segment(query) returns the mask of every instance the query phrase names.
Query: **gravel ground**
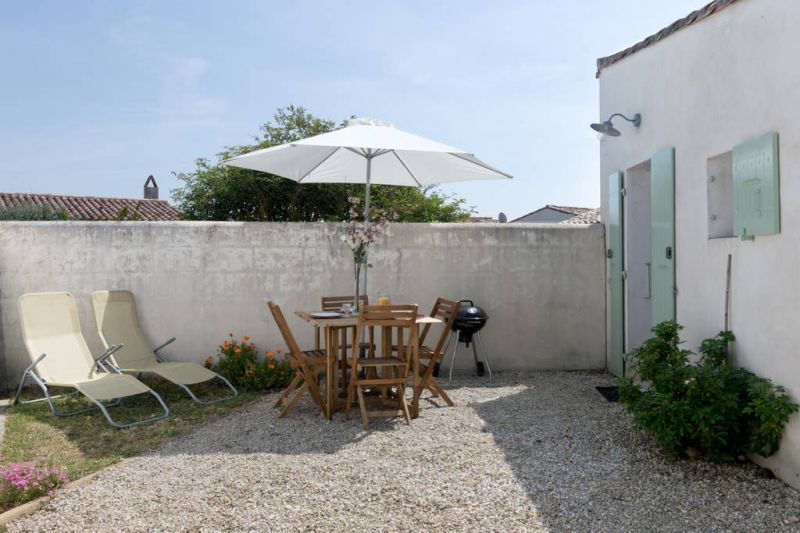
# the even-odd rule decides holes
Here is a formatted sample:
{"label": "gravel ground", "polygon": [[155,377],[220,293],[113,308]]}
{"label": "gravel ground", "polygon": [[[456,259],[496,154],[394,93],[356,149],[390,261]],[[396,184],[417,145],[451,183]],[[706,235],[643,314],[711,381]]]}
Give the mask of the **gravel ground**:
{"label": "gravel ground", "polygon": [[424,402],[420,418],[408,426],[398,421],[374,421],[367,432],[363,431],[356,413],[347,421],[340,415],[328,424],[304,400],[287,419],[277,420],[269,397],[144,456],[130,459],[110,468],[84,487],[63,489],[44,509],[9,525],[9,531],[85,531],[346,530],[366,528],[375,530],[566,531],[800,531],[800,494],[753,465],[721,466],[695,461],[673,461],[662,457],[648,437],[632,429],[630,418],[619,404],[608,403],[593,387],[613,383],[607,373],[556,373],[496,374],[491,386],[484,380],[461,378],[450,387],[456,408],[440,408]]}

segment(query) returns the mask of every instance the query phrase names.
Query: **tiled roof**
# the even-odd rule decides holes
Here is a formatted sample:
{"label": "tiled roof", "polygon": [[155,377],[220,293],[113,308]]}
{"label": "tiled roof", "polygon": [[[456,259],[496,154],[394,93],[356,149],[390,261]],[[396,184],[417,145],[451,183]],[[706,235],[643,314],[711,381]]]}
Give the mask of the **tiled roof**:
{"label": "tiled roof", "polygon": [[472,223],[495,223],[499,221],[496,218],[492,217],[473,216],[469,218],[469,222]]}
{"label": "tiled roof", "polygon": [[47,207],[57,212],[66,212],[68,219],[90,221],[101,221],[114,220],[121,210],[127,207],[130,214],[137,213],[142,221],[164,221],[179,220],[179,212],[165,200],[109,198],[84,196],[73,196],[42,194],[12,193],[0,193],[0,208],[23,206],[40,206]]}
{"label": "tiled roof", "polygon": [[548,204],[543,207],[515,219],[509,222],[517,222],[531,215],[547,209],[559,212],[570,216],[571,217],[560,222],[554,222],[561,224],[590,224],[600,222],[600,208],[593,208],[566,206],[559,206]]}
{"label": "tiled roof", "polygon": [[583,211],[574,215],[574,216],[559,223],[561,224],[592,224],[600,222],[600,208],[579,208]]}
{"label": "tiled roof", "polygon": [[597,77],[599,78],[601,72],[604,68],[617,62],[633,54],[658,42],[673,34],[714,14],[719,12],[740,0],[714,0],[700,9],[693,12],[681,19],[676,21],[669,26],[633,45],[621,51],[609,56],[597,59]]}

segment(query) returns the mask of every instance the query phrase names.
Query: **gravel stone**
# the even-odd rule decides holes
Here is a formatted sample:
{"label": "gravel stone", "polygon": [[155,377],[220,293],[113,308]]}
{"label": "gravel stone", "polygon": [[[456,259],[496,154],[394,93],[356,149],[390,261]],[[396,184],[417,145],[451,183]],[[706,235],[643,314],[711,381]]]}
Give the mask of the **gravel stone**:
{"label": "gravel stone", "polygon": [[607,402],[594,387],[614,383],[609,374],[584,372],[544,372],[536,373],[496,373],[491,384],[486,379],[459,377],[448,389],[456,407],[437,407],[435,400],[422,402],[421,416],[408,427],[398,419],[372,422],[368,431],[362,430],[357,411],[347,420],[340,414],[327,423],[305,398],[286,419],[277,420],[272,395],[154,451],[110,467],[85,486],[61,490],[42,510],[9,524],[8,531],[291,531],[295,530],[338,531],[361,529],[392,531],[448,530],[479,531],[797,531],[800,494],[779,480],[764,476],[755,464],[715,465],[700,461],[679,461],[665,457],[648,436],[633,428],[631,418],[620,404]]}

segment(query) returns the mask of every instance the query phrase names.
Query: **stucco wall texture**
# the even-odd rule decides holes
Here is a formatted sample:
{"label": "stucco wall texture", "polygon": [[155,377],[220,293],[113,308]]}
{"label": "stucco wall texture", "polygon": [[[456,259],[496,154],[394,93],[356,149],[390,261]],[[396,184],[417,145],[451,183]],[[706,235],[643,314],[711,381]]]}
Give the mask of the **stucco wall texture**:
{"label": "stucco wall texture", "polygon": [[[127,222],[119,223],[39,222],[0,222],[0,312],[2,316],[3,354],[8,385],[15,385],[29,360],[21,338],[17,300],[24,292],[69,291],[76,297],[84,336],[96,355],[103,351],[94,324],[89,295],[95,290],[128,289],[134,293],[144,331],[154,346],[174,335],[178,340],[162,353],[171,360],[203,361],[230,332],[249,335],[262,351],[285,346],[264,302],[270,298],[281,305],[303,349],[313,348],[313,329],[294,315],[296,309],[318,309],[320,296],[354,293],[352,257],[334,224],[310,223]],[[491,316],[482,336],[494,369],[602,369],[605,365],[604,235],[602,226],[463,224],[392,224],[385,239],[370,251],[369,296],[387,292],[395,303],[417,303],[426,314],[438,296],[472,299]],[[473,365],[471,352],[461,349],[457,368]]]}
{"label": "stucco wall texture", "polygon": [[[723,328],[727,255],[732,254],[730,327],[738,339],[731,345],[735,362],[786,387],[795,400],[800,400],[800,360],[796,353],[799,344],[797,259],[800,248],[800,182],[797,178],[800,161],[800,125],[797,102],[800,91],[800,69],[795,68],[800,42],[795,23],[800,19],[800,3],[795,0],[751,0],[739,2],[603,70],[600,76],[600,115],[604,119],[614,112],[642,113],[642,126],[637,130],[621,122],[622,136],[600,142],[603,216],[607,216],[608,175],[626,170],[650,158],[659,149],[675,146],[675,180],[677,319],[683,326],[687,347],[696,348],[701,340],[715,334]],[[707,159],[730,151],[733,146],[770,132],[779,133],[781,231],[778,235],[759,236],[752,242],[735,238],[708,239]],[[800,415],[795,415],[787,428],[780,452],[767,460],[756,458],[794,486],[800,488]]]}

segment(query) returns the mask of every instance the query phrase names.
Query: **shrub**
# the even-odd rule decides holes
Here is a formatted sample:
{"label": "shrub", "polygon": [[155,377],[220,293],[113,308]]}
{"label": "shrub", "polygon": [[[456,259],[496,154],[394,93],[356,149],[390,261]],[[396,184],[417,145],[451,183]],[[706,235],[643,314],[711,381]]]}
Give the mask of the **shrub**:
{"label": "shrub", "polygon": [[275,358],[275,352],[282,354],[281,349],[265,353],[263,360],[259,360],[258,352],[254,343],[250,342],[250,337],[245,336],[240,340],[235,339],[231,332],[228,339],[218,347],[216,364],[210,356],[205,361],[205,366],[217,372],[225,377],[238,389],[250,391],[261,391],[285,388],[294,376],[294,372],[287,361]]}
{"label": "shrub", "polygon": [[68,481],[66,474],[54,467],[39,467],[32,462],[14,463],[0,470],[0,509],[7,509],[32,500],[41,496],[52,494],[54,489],[64,484]]}
{"label": "shrub", "polygon": [[643,385],[628,377],[620,380],[620,399],[633,414],[637,425],[649,431],[664,450],[673,455],[684,456],[698,452],[713,462],[730,462],[740,454],[754,452],[766,457],[777,452],[785,423],[798,408],[783,388],[742,368],[730,365],[727,360],[727,343],[734,341],[734,335],[728,331],[720,332],[716,337],[704,340],[699,348],[700,356],[697,364],[690,363],[692,352],[681,348],[679,334],[682,327],[672,320],[656,325],[653,329],[654,336],[631,354],[628,359]]}

